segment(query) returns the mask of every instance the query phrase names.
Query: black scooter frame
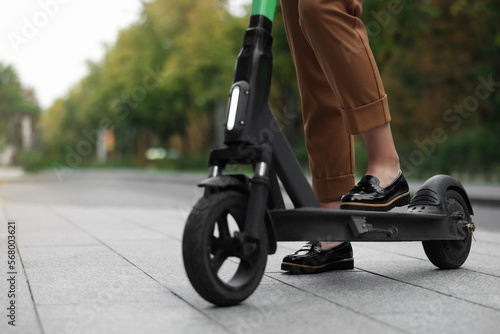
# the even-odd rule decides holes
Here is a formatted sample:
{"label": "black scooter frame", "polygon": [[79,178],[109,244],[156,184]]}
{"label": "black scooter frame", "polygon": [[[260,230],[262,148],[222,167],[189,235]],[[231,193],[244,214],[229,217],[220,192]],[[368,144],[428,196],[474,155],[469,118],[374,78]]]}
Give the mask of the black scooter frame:
{"label": "black scooter frame", "polygon": [[[259,238],[258,231],[259,224],[266,223],[270,240],[269,254],[276,250],[276,241],[320,240],[325,241],[412,241],[435,240],[462,240],[466,233],[472,233],[475,226],[459,213],[448,213],[444,200],[446,191],[452,189],[461,193],[472,215],[472,209],[466,193],[460,182],[448,176],[438,175],[428,180],[412,199],[407,213],[342,210],[322,210],[320,204],[295,157],[268,104],[272,70],[271,37],[272,22],[264,15],[252,15],[244,39],[243,46],[237,60],[235,74],[230,93],[225,128],[225,148],[213,149],[209,157],[210,176],[199,184],[209,192],[224,189],[237,189],[250,195],[243,239],[244,246],[251,250]],[[241,174],[221,174],[227,164],[252,164],[255,174],[251,179]],[[278,177],[282,183],[295,208],[286,210],[281,192]]]}

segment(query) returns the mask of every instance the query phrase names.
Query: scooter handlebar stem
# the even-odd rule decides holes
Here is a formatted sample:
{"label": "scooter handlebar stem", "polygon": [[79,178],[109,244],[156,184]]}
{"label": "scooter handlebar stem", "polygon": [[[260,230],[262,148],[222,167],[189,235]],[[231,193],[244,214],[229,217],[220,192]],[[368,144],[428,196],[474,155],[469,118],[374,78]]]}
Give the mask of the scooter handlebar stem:
{"label": "scooter handlebar stem", "polygon": [[257,15],[261,15],[266,17],[272,22],[274,18],[276,4],[276,0],[254,0],[252,3],[251,12],[251,16]]}

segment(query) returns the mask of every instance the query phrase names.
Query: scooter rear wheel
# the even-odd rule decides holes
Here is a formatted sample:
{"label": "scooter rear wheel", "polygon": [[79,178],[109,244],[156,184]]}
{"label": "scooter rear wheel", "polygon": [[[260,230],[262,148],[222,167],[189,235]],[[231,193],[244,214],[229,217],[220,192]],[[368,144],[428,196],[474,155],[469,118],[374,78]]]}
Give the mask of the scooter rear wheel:
{"label": "scooter rear wheel", "polygon": [[[423,241],[423,248],[429,260],[437,267],[443,269],[455,269],[461,266],[467,258],[471,247],[472,235],[473,234],[465,232],[464,240],[449,240],[427,241]],[[447,212],[450,215],[454,213],[459,212],[463,214],[465,220],[471,222],[470,214],[466,202],[460,193],[454,190],[449,189],[446,193]]]}
{"label": "scooter rear wheel", "polygon": [[237,304],[249,297],[257,287],[261,280],[266,266],[268,251],[267,231],[263,222],[261,225],[260,238],[257,243],[257,248],[248,254],[242,249],[239,234],[244,231],[248,200],[248,196],[238,191],[223,191],[206,195],[199,200],[192,210],[187,220],[183,236],[183,259],[187,275],[194,288],[204,299],[218,306],[228,306]]}

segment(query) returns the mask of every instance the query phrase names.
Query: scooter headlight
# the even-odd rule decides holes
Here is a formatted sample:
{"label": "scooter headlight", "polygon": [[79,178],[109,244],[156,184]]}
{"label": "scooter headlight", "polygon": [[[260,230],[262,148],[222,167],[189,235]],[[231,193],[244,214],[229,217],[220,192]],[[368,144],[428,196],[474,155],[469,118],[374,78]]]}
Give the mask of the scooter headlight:
{"label": "scooter headlight", "polygon": [[234,128],[239,99],[240,93],[240,87],[236,85],[237,86],[234,86],[230,95],[230,101],[228,114],[227,118],[227,122],[226,129],[230,131]]}

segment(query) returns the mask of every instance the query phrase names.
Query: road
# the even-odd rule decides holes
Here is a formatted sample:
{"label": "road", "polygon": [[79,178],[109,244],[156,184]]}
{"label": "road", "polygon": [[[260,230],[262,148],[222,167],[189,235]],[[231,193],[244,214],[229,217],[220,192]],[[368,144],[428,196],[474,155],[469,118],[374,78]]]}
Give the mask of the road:
{"label": "road", "polygon": [[[130,170],[81,170],[64,175],[60,181],[56,174],[50,171],[36,175],[26,176],[3,187],[0,194],[8,203],[29,203],[43,205],[59,205],[108,206],[148,208],[176,208],[183,211],[188,211],[203,194],[202,189],[197,187],[196,183],[204,178],[204,174],[146,172]],[[475,203],[473,207],[475,214],[473,219],[478,228],[485,231],[495,231],[500,232],[500,206],[479,204]],[[418,184],[412,184],[412,193],[417,189]],[[396,210],[405,212],[405,208],[401,208]]]}
{"label": "road", "polygon": [[[184,222],[192,206],[203,193],[195,185],[204,175],[110,170],[76,170],[60,179],[50,171],[5,181],[0,186],[0,262],[5,264],[7,221],[16,221],[19,264],[17,286],[17,327],[8,326],[3,310],[0,314],[0,332],[29,334],[76,333],[232,333],[239,334],[262,333],[299,333],[313,331],[335,331],[341,333],[497,333],[500,323],[500,208],[493,206],[475,205],[476,240],[466,263],[458,270],[436,270],[426,258],[420,243],[354,243],[355,269],[351,271],[327,273],[309,276],[286,275],[279,268],[282,257],[296,250],[303,243],[279,243],[277,254],[270,256],[262,282],[252,296],[238,307],[216,308],[199,297],[187,280],[181,257],[181,241]],[[0,282],[0,309],[7,305],[7,283],[3,278]],[[496,193],[495,187],[488,187],[487,192]],[[479,187],[475,192],[484,193]]]}

